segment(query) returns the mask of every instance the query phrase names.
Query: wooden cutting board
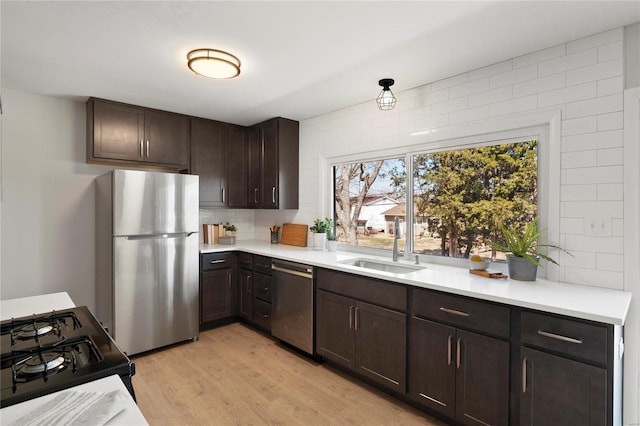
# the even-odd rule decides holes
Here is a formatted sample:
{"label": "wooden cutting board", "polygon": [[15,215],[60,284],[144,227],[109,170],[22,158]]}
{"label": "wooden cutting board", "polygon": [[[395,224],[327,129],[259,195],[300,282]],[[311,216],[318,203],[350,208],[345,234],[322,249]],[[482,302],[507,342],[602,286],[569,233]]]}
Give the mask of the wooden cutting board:
{"label": "wooden cutting board", "polygon": [[472,274],[488,278],[508,278],[508,276],[501,273],[502,272],[491,270],[475,270],[471,269],[468,271]]}
{"label": "wooden cutting board", "polygon": [[307,243],[308,231],[308,225],[300,224],[285,223],[282,228],[280,240],[281,244],[297,246],[306,247]]}

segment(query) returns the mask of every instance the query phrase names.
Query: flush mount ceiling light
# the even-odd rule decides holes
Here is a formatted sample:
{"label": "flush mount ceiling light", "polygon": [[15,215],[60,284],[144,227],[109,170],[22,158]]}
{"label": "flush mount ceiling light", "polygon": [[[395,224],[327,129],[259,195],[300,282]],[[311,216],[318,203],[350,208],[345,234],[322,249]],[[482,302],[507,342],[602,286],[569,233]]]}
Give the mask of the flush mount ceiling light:
{"label": "flush mount ceiling light", "polygon": [[237,77],[240,73],[240,68],[241,62],[237,57],[229,53],[220,50],[203,48],[190,51],[187,55],[188,62],[188,66],[195,74],[216,79],[229,79]]}
{"label": "flush mount ceiling light", "polygon": [[389,110],[393,109],[396,103],[396,99],[391,90],[390,91],[390,86],[394,85],[394,79],[387,78],[379,80],[379,85],[384,88],[382,90],[376,99],[377,105],[380,110]]}

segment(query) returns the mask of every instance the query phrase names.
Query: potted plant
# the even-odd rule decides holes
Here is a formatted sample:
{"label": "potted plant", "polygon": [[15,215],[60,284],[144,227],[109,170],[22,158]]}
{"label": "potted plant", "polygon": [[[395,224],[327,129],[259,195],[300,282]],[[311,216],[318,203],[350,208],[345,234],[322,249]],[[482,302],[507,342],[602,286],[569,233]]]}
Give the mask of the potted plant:
{"label": "potted plant", "polygon": [[229,222],[225,222],[227,223],[223,225],[223,227],[225,231],[225,235],[230,236],[235,236],[236,234],[237,229],[235,225],[229,223]]}
{"label": "potted plant", "polygon": [[331,227],[327,226],[331,223],[331,219],[326,218],[324,219],[316,219],[313,225],[309,228],[313,235],[313,246],[314,250],[321,250],[321,251],[325,249],[325,244],[327,233],[327,228]]}
{"label": "potted plant", "polygon": [[508,228],[503,223],[502,228],[502,235],[504,239],[504,243],[494,243],[493,246],[496,250],[508,253],[507,257],[508,271],[509,277],[516,280],[525,281],[535,281],[537,272],[537,267],[541,265],[539,261],[541,258],[558,265],[556,260],[544,254],[538,252],[539,247],[551,247],[559,249],[567,253],[567,251],[555,245],[549,244],[539,244],[537,241],[540,233],[537,229],[537,223],[538,217],[528,224],[524,232]]}

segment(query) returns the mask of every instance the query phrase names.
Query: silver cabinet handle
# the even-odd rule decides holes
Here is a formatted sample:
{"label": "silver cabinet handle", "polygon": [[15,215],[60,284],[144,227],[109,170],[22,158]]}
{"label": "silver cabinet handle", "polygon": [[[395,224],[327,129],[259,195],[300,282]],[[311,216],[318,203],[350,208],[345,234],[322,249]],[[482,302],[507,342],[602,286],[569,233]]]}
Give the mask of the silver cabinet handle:
{"label": "silver cabinet handle", "polygon": [[150,149],[150,144],[148,139],[146,142],[146,155],[147,159],[149,157]]}
{"label": "silver cabinet handle", "polygon": [[276,188],[274,185],[272,188],[272,201],[275,205],[276,199]]}
{"label": "silver cabinet handle", "polygon": [[456,350],[456,368],[459,369],[461,364],[461,338],[459,338],[457,339]]}
{"label": "silver cabinet handle", "polygon": [[354,328],[356,332],[358,331],[359,327],[359,322],[358,318],[359,316],[358,311],[359,313],[359,309],[360,308],[356,307],[354,309]]}
{"label": "silver cabinet handle", "polygon": [[448,308],[442,307],[440,307],[439,310],[447,313],[456,315],[461,316],[468,317],[471,315],[470,314],[465,312]]}
{"label": "silver cabinet handle", "polygon": [[584,340],[580,339],[577,339],[557,334],[544,331],[540,330],[536,331],[540,335],[554,339],[576,344],[582,344]]}
{"label": "silver cabinet handle", "polygon": [[250,284],[252,277],[250,274],[248,277],[247,275],[247,289],[248,293],[251,293],[252,291]]}
{"label": "silver cabinet handle", "polygon": [[222,203],[225,203],[225,189],[223,188],[222,187],[221,192]]}
{"label": "silver cabinet handle", "polygon": [[522,361],[522,394],[526,393],[527,385],[527,357],[524,357]]}
{"label": "silver cabinet handle", "polygon": [[144,157],[143,148],[143,141],[144,140],[140,139],[139,144],[140,157]]}
{"label": "silver cabinet handle", "polygon": [[230,272],[227,276],[228,276],[228,286],[230,290],[232,287],[232,283],[231,274]]}
{"label": "silver cabinet handle", "polygon": [[225,263],[225,260],[221,259],[222,260],[214,260],[210,261],[210,264],[218,264]]}
{"label": "silver cabinet handle", "polygon": [[353,329],[353,312],[354,306],[350,306],[349,313],[349,328],[350,330]]}
{"label": "silver cabinet handle", "polygon": [[448,347],[447,352],[448,350],[447,357],[447,365],[450,366],[451,366],[452,358],[452,347],[453,335],[449,335],[448,338]]}
{"label": "silver cabinet handle", "polygon": [[254,203],[257,204],[258,202],[258,188],[254,188]]}

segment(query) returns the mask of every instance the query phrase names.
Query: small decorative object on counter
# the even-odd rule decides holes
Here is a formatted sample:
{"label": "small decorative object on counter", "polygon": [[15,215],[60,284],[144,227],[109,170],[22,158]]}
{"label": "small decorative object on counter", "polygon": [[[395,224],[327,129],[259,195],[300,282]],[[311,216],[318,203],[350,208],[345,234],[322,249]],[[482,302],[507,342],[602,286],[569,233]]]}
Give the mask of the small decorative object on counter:
{"label": "small decorative object on counter", "polygon": [[220,227],[222,231],[219,237],[219,244],[224,245],[231,245],[236,243],[236,232],[237,230],[236,226],[228,222]]}
{"label": "small decorative object on counter", "polygon": [[279,242],[279,231],[280,227],[277,225],[273,225],[270,229],[270,240],[271,244],[278,244]]}
{"label": "small decorative object on counter", "polygon": [[485,270],[489,267],[490,263],[490,261],[485,259],[478,255],[473,255],[469,258],[470,268],[470,269],[475,270]]}
{"label": "small decorative object on counter", "polygon": [[328,220],[328,224],[326,232],[327,242],[327,247],[328,251],[332,252],[337,250],[338,243],[336,237],[335,231],[331,219],[326,219]]}
{"label": "small decorative object on counter", "polygon": [[236,234],[237,229],[235,225],[229,223],[229,222],[225,222],[227,223],[223,225],[222,226],[224,230],[224,235],[227,236],[235,236]]}
{"label": "small decorative object on counter", "polygon": [[313,234],[313,249],[315,250],[324,251],[325,249],[327,228],[331,227],[332,221],[329,217],[324,219],[316,219],[313,225],[309,229]]}
{"label": "small decorative object on counter", "polygon": [[558,265],[557,261],[546,255],[538,252],[539,247],[549,247],[556,248],[570,255],[570,253],[556,245],[548,244],[541,244],[537,241],[541,234],[537,229],[537,225],[538,217],[529,223],[523,232],[514,228],[509,229],[504,225],[502,225],[502,235],[505,243],[494,243],[493,247],[497,250],[504,252],[511,253],[507,255],[509,278],[522,281],[536,281],[537,267],[541,266],[539,262],[541,258]]}

